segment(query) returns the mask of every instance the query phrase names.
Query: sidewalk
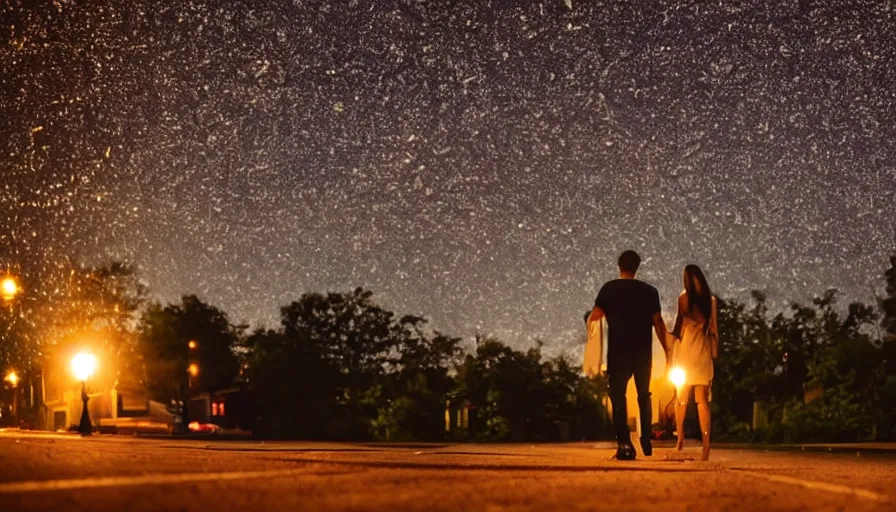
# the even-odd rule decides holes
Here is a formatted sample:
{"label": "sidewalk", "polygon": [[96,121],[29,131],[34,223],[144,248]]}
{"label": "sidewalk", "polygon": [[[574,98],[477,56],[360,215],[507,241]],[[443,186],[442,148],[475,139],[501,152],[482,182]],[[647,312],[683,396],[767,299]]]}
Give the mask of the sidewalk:
{"label": "sidewalk", "polygon": [[[236,430],[225,430],[215,433],[200,433],[192,432],[188,434],[165,434],[149,432],[119,432],[96,430],[88,437],[113,438],[129,438],[175,440],[191,440],[252,441],[251,432]],[[84,436],[75,431],[60,431],[56,432],[41,430],[24,430],[17,428],[0,428],[0,437],[18,437],[23,438],[32,437],[55,438],[79,438]]]}
{"label": "sidewalk", "polygon": [[[896,442],[833,443],[781,444],[751,443],[735,443],[713,442],[712,447],[716,449],[755,451],[778,451],[827,453],[872,454],[896,457]],[[248,432],[240,431],[223,431],[217,434],[163,435],[159,434],[106,434],[94,433],[93,437],[110,438],[126,438],[170,440],[211,441],[243,441],[272,446],[285,443],[298,442],[314,442],[306,441],[253,440]],[[489,445],[489,443],[466,443],[462,442],[440,443],[397,443],[347,442],[334,444],[362,446],[370,448],[381,447],[425,448],[430,447],[443,448],[449,446],[468,446]],[[16,428],[0,428],[0,437],[24,437],[77,438],[82,437],[76,432],[53,432],[37,430],[20,430]],[[613,450],[617,447],[614,441],[589,441],[587,442],[552,443],[498,443],[498,445],[512,446],[516,444],[522,445],[547,446],[552,445],[566,447],[584,446],[598,449]],[[672,449],[676,445],[674,440],[652,442],[654,449]],[[692,448],[701,446],[699,440],[688,439],[685,447]]]}

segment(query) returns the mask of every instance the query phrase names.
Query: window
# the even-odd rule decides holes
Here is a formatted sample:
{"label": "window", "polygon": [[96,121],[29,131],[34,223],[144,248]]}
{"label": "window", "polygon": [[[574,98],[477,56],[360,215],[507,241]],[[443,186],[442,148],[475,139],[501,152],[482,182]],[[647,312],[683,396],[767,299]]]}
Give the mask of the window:
{"label": "window", "polygon": [[225,406],[224,402],[220,402],[222,403],[219,403],[219,410],[220,416],[225,416]]}
{"label": "window", "polygon": [[212,404],[212,414],[213,416],[217,416],[219,415],[218,410],[218,403],[214,402]]}
{"label": "window", "polygon": [[225,416],[225,402],[212,402],[212,416]]}

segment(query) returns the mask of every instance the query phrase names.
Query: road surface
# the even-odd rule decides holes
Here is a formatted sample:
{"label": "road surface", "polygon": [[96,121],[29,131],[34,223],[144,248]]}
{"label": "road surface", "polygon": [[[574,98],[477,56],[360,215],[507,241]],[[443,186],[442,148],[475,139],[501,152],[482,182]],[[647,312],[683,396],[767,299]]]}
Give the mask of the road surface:
{"label": "road surface", "polygon": [[700,448],[689,446],[682,455],[659,447],[653,457],[630,462],[610,460],[613,450],[606,444],[529,445],[438,444],[414,445],[236,442],[160,439],[154,440],[109,436],[86,438],[63,435],[0,433],[0,511],[54,510],[135,511],[306,510],[598,510],[732,510],[813,510],[896,510],[896,456],[714,449],[711,462],[694,461]]}

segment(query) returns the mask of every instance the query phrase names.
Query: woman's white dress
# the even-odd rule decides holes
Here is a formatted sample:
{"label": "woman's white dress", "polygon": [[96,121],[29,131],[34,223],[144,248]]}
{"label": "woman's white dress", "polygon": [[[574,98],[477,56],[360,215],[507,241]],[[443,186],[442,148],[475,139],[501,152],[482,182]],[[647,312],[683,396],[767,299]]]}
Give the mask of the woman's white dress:
{"label": "woman's white dress", "polygon": [[[710,335],[706,334],[704,327],[706,320],[696,308],[694,312],[678,311],[681,321],[680,340],[675,349],[674,364],[682,368],[685,372],[685,386],[700,385],[710,385],[713,375],[712,340]],[[712,296],[712,310],[714,313],[716,306],[716,299]]]}

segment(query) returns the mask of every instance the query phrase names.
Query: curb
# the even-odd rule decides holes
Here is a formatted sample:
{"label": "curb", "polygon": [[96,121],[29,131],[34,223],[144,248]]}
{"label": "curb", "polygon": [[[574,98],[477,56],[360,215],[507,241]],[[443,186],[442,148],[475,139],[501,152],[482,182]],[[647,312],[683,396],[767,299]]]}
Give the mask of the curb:
{"label": "curb", "polygon": [[134,433],[132,437],[143,439],[157,439],[171,441],[253,441],[252,435],[226,434],[190,435],[180,435],[176,434],[172,435],[147,433]]}
{"label": "curb", "polygon": [[773,444],[746,444],[712,443],[713,448],[737,450],[764,451],[802,452],[809,453],[866,454],[887,455],[896,457],[896,445],[890,446],[858,445],[836,445],[814,444],[779,445]]}

